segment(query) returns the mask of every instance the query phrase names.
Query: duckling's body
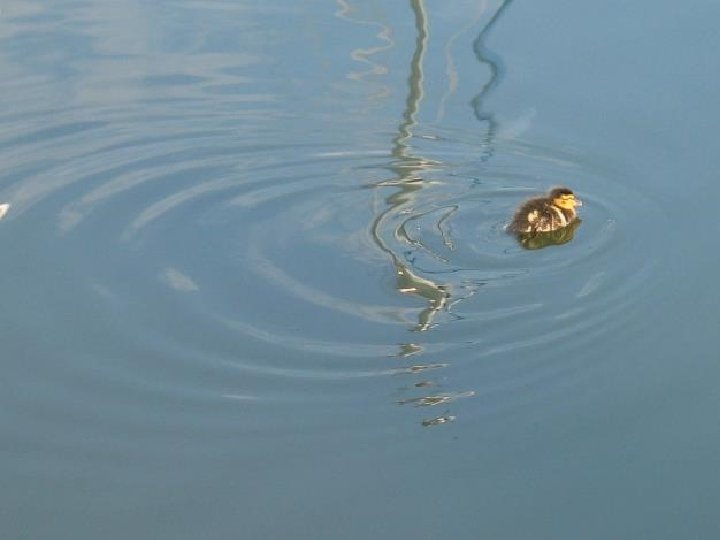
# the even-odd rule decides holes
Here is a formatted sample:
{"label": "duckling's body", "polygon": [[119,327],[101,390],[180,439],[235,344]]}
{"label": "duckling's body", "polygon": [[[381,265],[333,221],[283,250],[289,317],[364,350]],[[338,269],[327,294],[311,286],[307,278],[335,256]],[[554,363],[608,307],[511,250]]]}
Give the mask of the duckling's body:
{"label": "duckling's body", "polygon": [[547,232],[559,230],[571,224],[577,217],[575,206],[582,206],[582,202],[576,198],[572,190],[562,187],[552,189],[546,196],[532,198],[524,202],[515,213],[508,227],[509,232],[520,234]]}

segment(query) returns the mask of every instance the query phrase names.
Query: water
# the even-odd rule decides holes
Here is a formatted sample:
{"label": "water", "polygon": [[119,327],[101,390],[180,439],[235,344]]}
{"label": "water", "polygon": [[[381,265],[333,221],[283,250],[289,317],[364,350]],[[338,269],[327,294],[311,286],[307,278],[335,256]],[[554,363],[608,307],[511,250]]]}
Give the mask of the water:
{"label": "water", "polygon": [[[0,74],[3,90],[0,201],[13,205],[0,224],[3,251],[2,380],[0,394],[2,477],[0,521],[3,538],[603,538],[714,538],[720,531],[715,511],[719,397],[714,324],[719,315],[714,238],[717,197],[716,104],[719,5],[713,2],[535,3],[460,0],[452,3],[398,2],[89,1],[78,2],[6,1],[0,14]],[[583,197],[582,222],[568,244],[524,250],[502,229],[520,200],[562,182]]]}

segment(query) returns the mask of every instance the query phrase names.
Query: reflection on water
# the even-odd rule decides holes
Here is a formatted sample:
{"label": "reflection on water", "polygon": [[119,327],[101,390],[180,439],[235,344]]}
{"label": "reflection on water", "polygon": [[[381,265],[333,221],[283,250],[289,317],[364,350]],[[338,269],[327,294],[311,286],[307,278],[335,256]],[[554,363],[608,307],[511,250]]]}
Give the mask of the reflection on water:
{"label": "reflection on water", "polygon": [[532,250],[541,249],[548,246],[565,244],[569,242],[574,238],[575,232],[582,222],[578,217],[565,227],[552,231],[546,232],[524,233],[518,233],[516,236],[518,241],[525,249]]}
{"label": "reflection on water", "polygon": [[[376,216],[371,227],[373,238],[380,250],[389,256],[395,269],[397,291],[423,299],[427,304],[418,314],[413,331],[425,332],[434,328],[439,313],[449,310],[454,293],[452,283],[440,281],[429,273],[418,271],[415,256],[421,252],[437,260],[448,262],[433,247],[414,237],[408,230],[418,220],[431,219],[441,236],[443,248],[455,250],[455,242],[449,231],[450,218],[459,210],[459,204],[451,204],[422,213],[416,207],[423,205],[422,191],[432,185],[432,181],[426,180],[427,173],[443,169],[442,163],[422,156],[413,146],[414,129],[417,125],[417,117],[424,94],[423,62],[430,38],[428,13],[422,0],[412,0],[411,5],[415,20],[416,36],[415,49],[411,59],[406,106],[392,148],[392,178],[375,184],[376,188],[392,187],[396,190],[385,198],[386,208]],[[487,134],[480,146],[484,148],[481,160],[486,160],[491,156],[498,123],[493,114],[483,110],[483,100],[498,85],[502,71],[501,59],[486,49],[484,41],[487,34],[511,2],[505,0],[479,33],[473,45],[478,61],[490,67],[490,77],[471,104],[477,120],[487,124]],[[431,406],[448,405],[457,399],[475,396],[474,390],[452,392],[439,392],[403,399],[399,403],[424,407]],[[424,419],[422,425],[428,427],[444,424],[455,419],[455,415],[446,410],[441,415]],[[413,366],[407,369],[413,374],[432,368],[445,367],[445,363]],[[429,379],[413,385],[415,389],[435,388],[440,384]],[[388,230],[398,244],[391,247],[383,238]],[[475,286],[464,284],[464,297],[473,295]],[[403,344],[398,356],[406,358],[410,344]],[[412,344],[412,355],[423,353],[420,345]],[[440,106],[444,106],[445,95]],[[463,300],[459,295],[456,301]]]}
{"label": "reflection on water", "polygon": [[481,157],[482,161],[486,161],[493,155],[493,142],[498,132],[498,123],[494,113],[484,110],[484,102],[489,94],[496,88],[501,81],[505,68],[501,57],[487,48],[485,41],[491,30],[511,4],[513,0],[503,0],[492,17],[479,33],[473,43],[473,50],[478,60],[489,68],[490,76],[477,95],[472,99],[471,104],[476,118],[479,122],[487,124],[487,134],[485,140],[485,148]]}
{"label": "reflection on water", "polygon": [[[354,70],[346,76],[350,79],[368,82],[375,81],[374,77],[388,74],[388,67],[374,60],[373,57],[394,47],[395,43],[392,37],[392,30],[388,25],[370,20],[361,20],[354,15],[355,7],[347,0],[336,0],[341,9],[335,15],[345,20],[351,21],[355,24],[368,25],[378,28],[376,37],[384,43],[378,46],[355,49],[350,55],[353,60],[367,66],[366,70],[358,71]],[[385,84],[379,83],[379,88],[367,100],[373,102],[386,98],[391,94],[391,88]]]}
{"label": "reflection on water", "polygon": [[[391,179],[376,183],[376,187],[391,187],[397,190],[385,199],[386,209],[375,218],[371,226],[373,238],[380,250],[389,256],[395,269],[397,290],[402,293],[417,296],[427,302],[427,307],[421,310],[413,330],[423,332],[431,329],[438,313],[447,308],[452,292],[449,285],[421,275],[412,268],[412,252],[416,249],[424,249],[422,243],[414,242],[405,232],[406,220],[394,229],[394,236],[411,249],[402,254],[395,251],[384,241],[384,232],[400,216],[412,213],[420,192],[429,184],[423,177],[424,172],[440,165],[415,153],[412,147],[413,129],[417,123],[417,116],[423,96],[423,61],[429,37],[429,21],[423,0],[412,0],[411,5],[414,15],[417,35],[414,52],[411,59],[406,106],[392,148],[393,163],[390,169],[394,175]],[[472,391],[452,393],[439,393],[400,400],[399,404],[412,404],[418,406],[434,406],[448,404],[457,399],[474,395]],[[439,416],[423,419],[422,426],[435,426],[454,420],[454,416],[446,412]],[[441,364],[429,364],[408,367],[408,372],[413,374],[446,366]],[[423,349],[418,345],[402,344],[398,356],[405,357],[410,349],[413,355],[420,354]],[[433,388],[437,383],[427,380],[413,386],[418,389]],[[438,220],[438,225],[455,212],[455,207],[443,213]]]}

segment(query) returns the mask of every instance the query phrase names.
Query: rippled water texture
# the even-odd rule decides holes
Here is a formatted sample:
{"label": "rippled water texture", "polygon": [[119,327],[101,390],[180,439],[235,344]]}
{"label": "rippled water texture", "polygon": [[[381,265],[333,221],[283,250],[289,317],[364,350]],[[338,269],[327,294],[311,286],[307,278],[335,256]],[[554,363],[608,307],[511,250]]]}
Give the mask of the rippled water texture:
{"label": "rippled water texture", "polygon": [[[651,63],[689,57],[715,63],[716,33],[696,30],[717,8],[692,16],[665,2],[614,16],[556,2],[542,7],[506,2],[397,3],[195,2],[187,0],[91,2],[5,2],[0,13],[0,74],[5,97],[0,136],[0,201],[12,204],[0,227],[3,250],[3,380],[0,402],[3,538],[711,538],[720,525],[700,499],[712,501],[718,490],[705,479],[720,439],[708,411],[716,405],[713,324],[717,319],[712,199],[718,195],[705,115],[675,110],[690,97],[709,115],[718,111],[712,96],[693,87],[686,62],[671,73]],[[517,204],[558,184],[568,185],[584,200],[579,226],[567,243],[528,250],[504,229]],[[655,28],[676,28],[686,41],[655,38]],[[707,67],[703,89],[718,81]]]}

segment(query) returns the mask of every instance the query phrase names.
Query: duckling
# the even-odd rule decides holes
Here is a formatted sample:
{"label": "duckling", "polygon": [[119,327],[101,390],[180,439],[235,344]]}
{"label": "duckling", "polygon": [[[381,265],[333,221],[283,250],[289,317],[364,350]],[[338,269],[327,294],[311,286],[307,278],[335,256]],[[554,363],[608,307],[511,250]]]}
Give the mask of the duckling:
{"label": "duckling", "polygon": [[582,206],[582,201],[576,197],[572,190],[565,187],[552,188],[545,196],[532,198],[524,202],[515,213],[507,229],[511,232],[519,234],[538,233],[560,230],[567,226],[577,219],[576,207]]}

